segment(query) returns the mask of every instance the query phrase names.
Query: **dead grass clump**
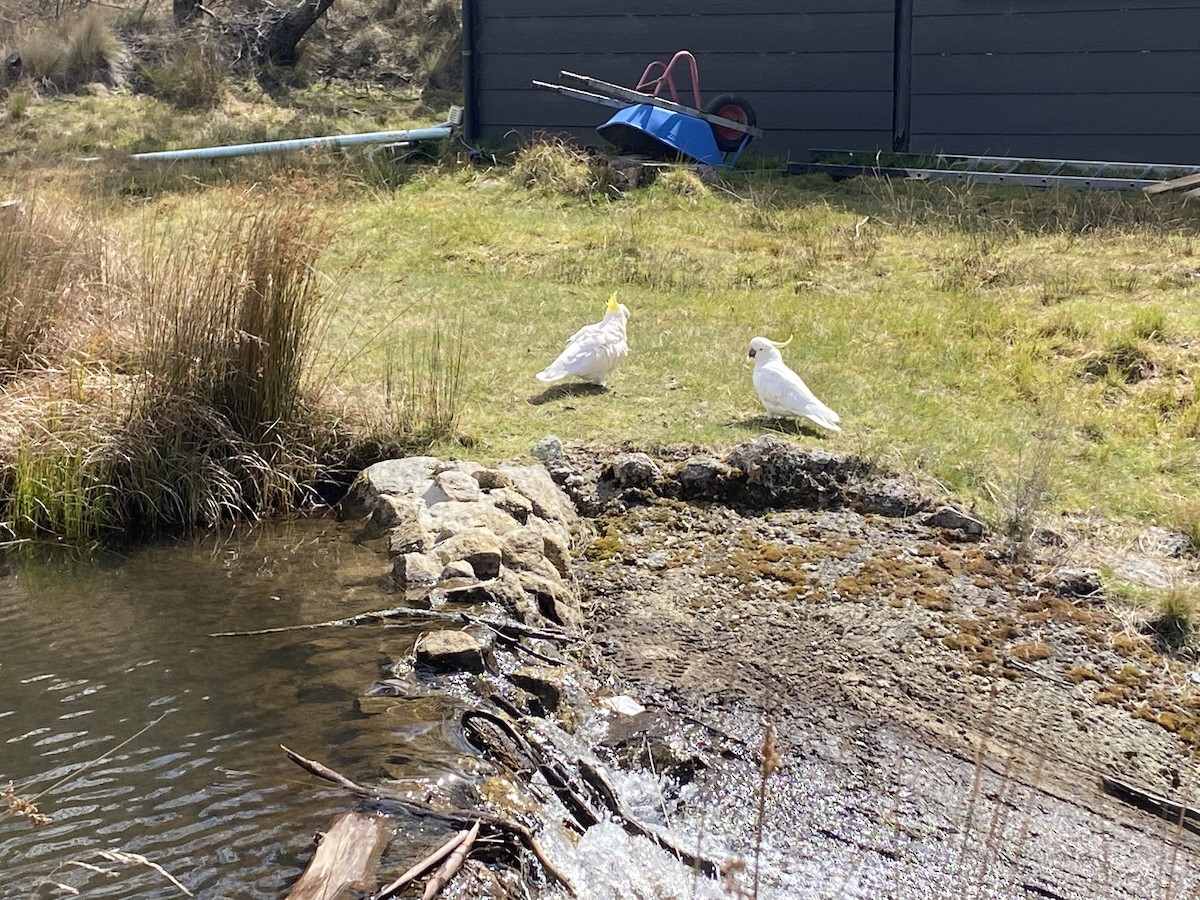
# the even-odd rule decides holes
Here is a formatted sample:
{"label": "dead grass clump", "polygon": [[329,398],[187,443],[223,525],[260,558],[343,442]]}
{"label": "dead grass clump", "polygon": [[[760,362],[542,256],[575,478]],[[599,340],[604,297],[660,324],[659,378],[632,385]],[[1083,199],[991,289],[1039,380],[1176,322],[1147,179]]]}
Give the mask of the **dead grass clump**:
{"label": "dead grass clump", "polygon": [[63,345],[65,316],[86,311],[91,305],[91,293],[102,275],[100,237],[86,219],[67,207],[48,200],[12,200],[0,205],[0,383],[23,371],[59,363],[67,348]]}
{"label": "dead grass clump", "polygon": [[62,91],[74,91],[86,84],[99,82],[112,86],[121,83],[124,54],[123,45],[106,18],[100,12],[92,10],[77,16],[40,25],[29,32],[18,45],[23,71],[44,87]]}
{"label": "dead grass clump", "polygon": [[1082,371],[1085,376],[1096,379],[1112,379],[1120,383],[1133,384],[1143,381],[1156,373],[1157,369],[1153,361],[1136,341],[1128,339],[1121,339],[1099,352],[1091,355],[1083,362]]}
{"label": "dead grass clump", "polygon": [[661,171],[653,182],[652,190],[694,202],[705,199],[711,196],[711,190],[698,173],[692,169],[680,166],[676,166]]}
{"label": "dead grass clump", "polygon": [[138,74],[148,87],[150,92],[180,109],[208,110],[219,106],[226,93],[226,65],[215,45],[205,40],[190,40],[168,52],[159,61],[146,63],[138,67]]}
{"label": "dead grass clump", "polygon": [[595,192],[601,187],[602,179],[585,152],[559,140],[541,140],[528,145],[518,152],[513,169],[513,177],[520,186],[528,188],[537,188],[548,192],[572,196],[586,196]]}

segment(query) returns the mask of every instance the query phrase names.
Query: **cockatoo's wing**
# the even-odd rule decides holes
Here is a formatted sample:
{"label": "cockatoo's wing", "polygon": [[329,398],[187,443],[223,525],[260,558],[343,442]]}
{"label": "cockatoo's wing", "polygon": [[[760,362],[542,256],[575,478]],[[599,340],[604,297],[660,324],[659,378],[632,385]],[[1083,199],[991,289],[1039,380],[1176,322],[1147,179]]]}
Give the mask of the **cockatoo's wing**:
{"label": "cockatoo's wing", "polygon": [[574,376],[601,385],[626,357],[628,350],[623,323],[589,325],[574,334],[565,349],[553,363],[535,376],[540,380],[549,383],[568,376]]}
{"label": "cockatoo's wing", "polygon": [[768,413],[773,416],[793,416],[806,418],[827,429],[839,431],[840,416],[817,398],[798,375],[780,361],[756,369],[753,378],[753,383]]}

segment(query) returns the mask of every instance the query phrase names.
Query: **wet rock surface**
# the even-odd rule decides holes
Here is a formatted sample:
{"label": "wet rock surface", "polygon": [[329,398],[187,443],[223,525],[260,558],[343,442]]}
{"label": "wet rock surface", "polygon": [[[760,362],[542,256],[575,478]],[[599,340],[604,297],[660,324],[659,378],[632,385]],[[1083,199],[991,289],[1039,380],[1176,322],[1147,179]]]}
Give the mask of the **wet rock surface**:
{"label": "wet rock surface", "polygon": [[[486,468],[419,457],[369,471],[345,511],[363,519],[365,536],[386,537],[399,581],[409,555],[433,561],[427,571],[455,579],[437,590],[444,604],[502,608],[518,622],[569,626],[577,644],[487,636],[487,653],[453,637],[426,634],[415,650],[415,665],[514,723],[528,722],[537,744],[570,746],[584,772],[599,764],[629,779],[639,817],[678,836],[691,853],[729,865],[726,878],[748,891],[754,856],[760,857],[759,897],[1152,897],[1190,894],[1200,888],[1195,865],[1200,843],[1190,829],[1119,801],[1101,787],[1108,776],[1185,805],[1197,782],[1192,750],[1200,734],[1200,687],[1192,660],[1171,652],[1153,627],[1109,604],[1098,568],[1070,557],[1065,539],[1040,541],[1020,561],[966,509],[928,497],[904,477],[873,472],[865,463],[766,436],[719,455],[686,448],[654,454],[566,446],[551,436],[534,448],[543,465]],[[723,896],[719,882],[650,890],[633,864],[618,872],[575,871],[579,896]],[[1157,564],[1156,548],[1191,567],[1178,543],[1154,534],[1136,552]],[[509,765],[527,784],[516,793],[547,798],[527,761]],[[768,722],[780,763],[764,781],[760,766]],[[591,828],[555,858],[584,858]],[[561,896],[552,880],[533,886],[539,896]],[[402,661],[388,683],[406,691]],[[653,780],[638,805],[636,778]]]}
{"label": "wet rock surface", "polygon": [[[773,722],[783,766],[766,782],[767,896],[955,896],[1154,897],[1195,890],[1197,840],[1190,830],[1133,808],[1104,793],[1102,778],[1115,777],[1183,803],[1197,790],[1192,750],[1199,735],[1200,692],[1192,664],[1106,604],[1099,572],[1046,553],[1022,564],[965,509],[917,497],[894,478],[877,479],[859,463],[764,437],[713,461],[711,478],[697,479],[695,456],[650,461],[661,471],[650,489],[589,449],[565,449],[555,477],[593,516],[595,535],[580,571],[594,669],[650,709],[632,735],[615,735],[609,748],[646,767],[651,744],[685,745],[689,765],[677,820],[745,855],[754,847],[763,721]],[[701,494],[711,502],[678,502]],[[1174,554],[1178,544],[1154,538]]]}

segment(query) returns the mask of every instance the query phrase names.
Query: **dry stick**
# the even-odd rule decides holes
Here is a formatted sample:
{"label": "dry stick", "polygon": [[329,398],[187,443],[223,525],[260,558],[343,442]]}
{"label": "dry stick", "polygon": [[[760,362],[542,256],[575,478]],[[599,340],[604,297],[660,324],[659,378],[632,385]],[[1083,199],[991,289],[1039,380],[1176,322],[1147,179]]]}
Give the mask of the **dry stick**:
{"label": "dry stick", "polygon": [[1195,832],[1200,831],[1200,808],[1184,805],[1126,782],[1107,776],[1102,776],[1102,785],[1107,792],[1146,811],[1176,822],[1179,826]]}
{"label": "dry stick", "polygon": [[404,618],[421,620],[478,622],[492,628],[538,638],[555,641],[569,641],[575,638],[567,632],[543,628],[536,628],[509,620],[496,620],[479,617],[469,617],[463,613],[454,613],[405,607],[396,607],[387,609],[370,611],[343,618],[314,623],[305,623],[244,631],[237,631],[210,633],[208,637],[231,637],[254,636],[330,627],[351,627],[375,623],[383,620]]}
{"label": "dry stick", "polygon": [[481,822],[477,820],[465,838],[458,844],[442,866],[434,875],[427,884],[422,895],[422,900],[432,900],[449,881],[463,864],[479,832]]}
{"label": "dry stick", "polygon": [[415,864],[394,881],[385,887],[374,896],[373,900],[387,900],[398,892],[433,865],[439,862],[461,844],[470,832],[466,829],[458,832],[436,850]]}
{"label": "dry stick", "polygon": [[517,835],[551,877],[564,886],[570,896],[576,896],[576,891],[571,881],[548,857],[531,830],[516,820],[503,818],[490,813],[457,809],[440,809],[421,802],[388,795],[384,795],[358,784],[325,765],[302,756],[283,745],[279,745],[294,763],[318,777],[338,785],[354,794],[397,805],[411,814],[436,817],[448,822],[459,824],[480,820],[500,830],[507,830]]}
{"label": "dry stick", "polygon": [[[625,807],[615,790],[601,771],[586,760],[575,757],[572,761],[583,779],[594,791],[627,832],[648,839],[675,856],[685,865],[701,870],[710,877],[720,877],[722,868],[711,860],[682,848],[672,839],[641,823]],[[591,806],[590,802],[569,784],[569,780],[561,770],[548,759],[548,753],[524,737],[517,729],[517,724],[499,716],[479,710],[470,710],[463,714],[464,727],[471,718],[480,718],[490,722],[514,741],[543,775],[577,822],[584,828],[598,823],[601,817]],[[549,738],[540,735],[545,742],[561,753]]]}
{"label": "dry stick", "polygon": [[501,628],[484,619],[473,617],[463,612],[460,617],[469,624],[479,624],[489,629],[508,645],[520,651],[553,665],[566,665],[565,661],[560,659],[548,656],[521,644],[518,638],[508,634]]}

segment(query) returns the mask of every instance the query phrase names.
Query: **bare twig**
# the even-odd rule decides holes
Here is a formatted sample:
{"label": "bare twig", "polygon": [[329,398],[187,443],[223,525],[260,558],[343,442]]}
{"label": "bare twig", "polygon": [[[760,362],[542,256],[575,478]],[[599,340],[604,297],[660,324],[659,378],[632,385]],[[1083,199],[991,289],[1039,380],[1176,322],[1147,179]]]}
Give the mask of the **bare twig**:
{"label": "bare twig", "polygon": [[480,823],[478,819],[464,838],[453,850],[443,864],[426,885],[422,895],[422,900],[432,900],[449,881],[463,864],[480,830]]}
{"label": "bare twig", "polygon": [[575,638],[565,630],[532,627],[511,620],[472,616],[466,614],[405,607],[395,607],[360,613],[349,617],[313,623],[305,623],[244,631],[237,631],[210,633],[208,637],[231,637],[254,636],[331,627],[354,627],[394,619],[409,619],[427,621],[463,621],[473,624],[481,624],[506,635],[521,635],[553,641],[569,641]]}
{"label": "bare twig", "polygon": [[381,890],[374,896],[373,900],[386,900],[398,893],[409,883],[435,864],[439,862],[458,847],[471,831],[463,830],[458,832],[432,853],[416,863],[396,879]]}

